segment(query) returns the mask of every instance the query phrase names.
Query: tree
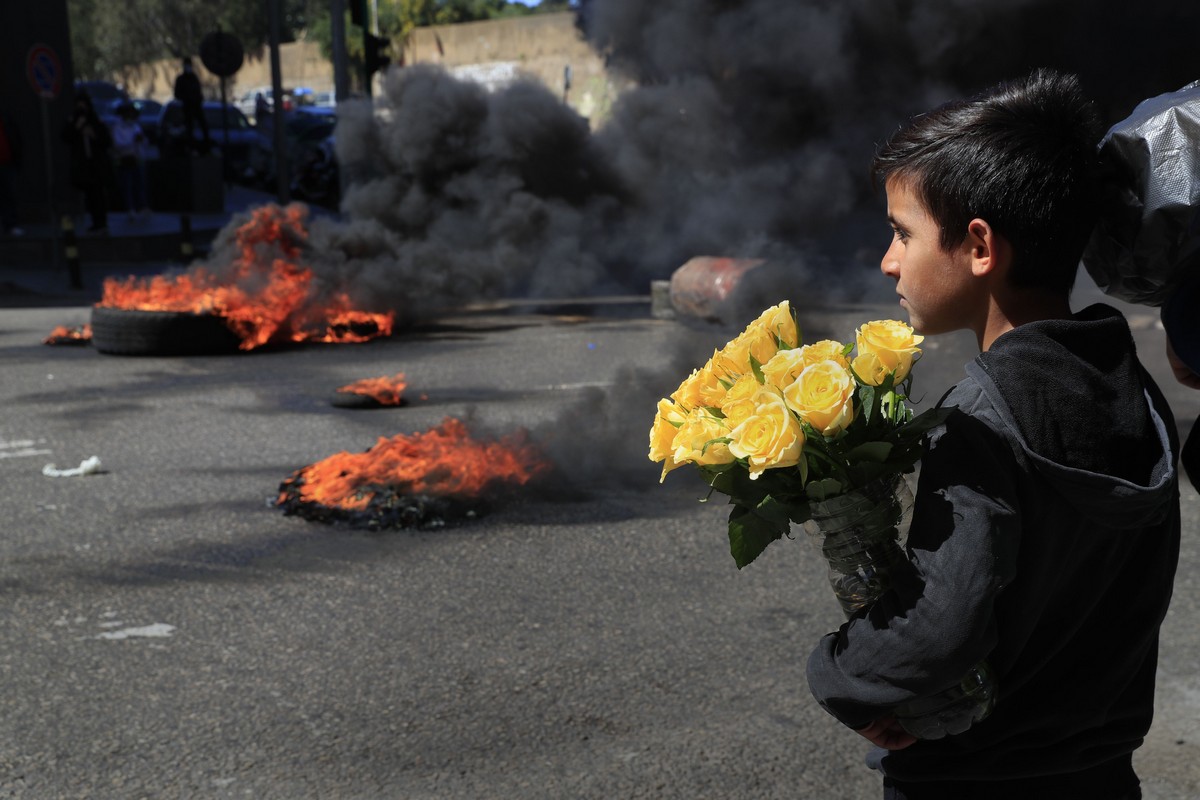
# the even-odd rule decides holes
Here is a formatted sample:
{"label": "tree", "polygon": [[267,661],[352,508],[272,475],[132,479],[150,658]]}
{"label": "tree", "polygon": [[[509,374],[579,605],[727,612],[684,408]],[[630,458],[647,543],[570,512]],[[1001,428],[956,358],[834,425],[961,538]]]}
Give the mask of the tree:
{"label": "tree", "polygon": [[[124,0],[117,2],[102,0],[67,0],[73,57],[77,77],[108,78],[122,71],[154,60],[197,55],[203,37],[217,30],[231,32],[238,36],[246,50],[256,50],[267,42],[269,27],[266,3],[261,0]],[[320,0],[282,0],[284,40],[291,40],[307,25],[313,11],[321,8]]]}

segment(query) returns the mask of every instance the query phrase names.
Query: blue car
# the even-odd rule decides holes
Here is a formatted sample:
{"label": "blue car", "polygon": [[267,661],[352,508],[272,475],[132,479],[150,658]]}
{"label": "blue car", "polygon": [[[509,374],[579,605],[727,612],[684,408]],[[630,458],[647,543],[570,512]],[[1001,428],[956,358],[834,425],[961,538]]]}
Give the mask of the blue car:
{"label": "blue car", "polygon": [[[209,133],[211,152],[224,155],[225,159],[226,178],[253,186],[261,184],[271,170],[272,153],[271,142],[251,124],[247,117],[234,105],[211,101],[204,103],[203,112]],[[179,156],[204,150],[203,135],[198,125],[194,126],[189,140],[185,128],[182,104],[173,100],[163,106],[158,119],[158,149],[163,156]]]}

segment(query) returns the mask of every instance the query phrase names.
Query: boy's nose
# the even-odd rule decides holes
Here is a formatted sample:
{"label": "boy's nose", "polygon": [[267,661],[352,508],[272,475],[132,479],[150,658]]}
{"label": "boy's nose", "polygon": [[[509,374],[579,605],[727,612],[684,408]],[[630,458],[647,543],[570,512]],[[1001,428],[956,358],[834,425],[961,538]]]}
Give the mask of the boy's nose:
{"label": "boy's nose", "polygon": [[898,279],[900,272],[900,264],[898,256],[895,253],[895,242],[886,251],[881,261],[880,268],[883,274],[894,279]]}

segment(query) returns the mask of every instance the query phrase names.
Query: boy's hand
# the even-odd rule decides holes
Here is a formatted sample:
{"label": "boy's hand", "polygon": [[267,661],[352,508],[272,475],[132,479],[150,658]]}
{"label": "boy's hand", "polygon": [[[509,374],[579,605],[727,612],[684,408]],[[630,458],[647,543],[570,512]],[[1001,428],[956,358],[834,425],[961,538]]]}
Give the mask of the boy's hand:
{"label": "boy's hand", "polygon": [[1173,348],[1169,338],[1166,341],[1166,352],[1169,365],[1177,381],[1184,385],[1194,389],[1200,389],[1200,376],[1195,373],[1178,357]]}
{"label": "boy's hand", "polygon": [[892,716],[888,715],[878,719],[863,728],[854,731],[878,746],[890,750],[901,750],[915,743],[917,739],[905,730]]}

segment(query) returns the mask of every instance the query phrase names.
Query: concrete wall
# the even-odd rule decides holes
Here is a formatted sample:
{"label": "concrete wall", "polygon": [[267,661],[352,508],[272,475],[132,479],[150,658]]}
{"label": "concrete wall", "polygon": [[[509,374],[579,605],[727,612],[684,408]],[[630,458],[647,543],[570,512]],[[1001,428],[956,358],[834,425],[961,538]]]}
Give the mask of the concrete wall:
{"label": "concrete wall", "polygon": [[[441,64],[460,78],[475,80],[495,87],[522,75],[539,80],[558,96],[564,95],[564,70],[571,67],[571,88],[565,92],[567,103],[594,124],[604,119],[622,86],[606,73],[603,61],[582,38],[577,29],[573,12],[565,12],[416,29],[403,49],[405,64],[432,63]],[[318,46],[310,41],[281,45],[280,56],[284,87],[306,86],[318,91],[334,89],[332,64],[321,56]],[[180,64],[173,60],[150,65],[124,77],[130,95],[169,99]],[[227,94],[232,98],[250,89],[271,84],[269,52],[264,48],[260,53],[249,53],[244,64],[227,86]],[[219,97],[219,80],[198,69],[208,94],[214,98]]]}
{"label": "concrete wall", "polygon": [[[332,64],[322,56],[317,43],[300,41],[281,45],[280,52],[281,71],[285,88],[304,86],[320,91],[333,89]],[[151,63],[122,76],[127,91],[134,97],[150,97],[162,101],[171,100],[174,80],[181,70],[181,61],[173,59]],[[260,51],[247,53],[242,67],[226,84],[227,97],[232,98],[250,89],[271,84],[269,50],[265,47]],[[208,98],[220,99],[220,79],[205,71],[197,55],[193,60]]]}
{"label": "concrete wall", "polygon": [[569,66],[571,73],[571,87],[565,93],[568,104],[595,124],[604,119],[623,86],[606,73],[603,61],[582,37],[575,25],[575,13],[565,12],[506,19],[419,28],[413,33],[404,52],[406,63],[439,63],[458,76],[496,85],[519,75],[534,77],[560,96],[564,94],[564,71]]}

